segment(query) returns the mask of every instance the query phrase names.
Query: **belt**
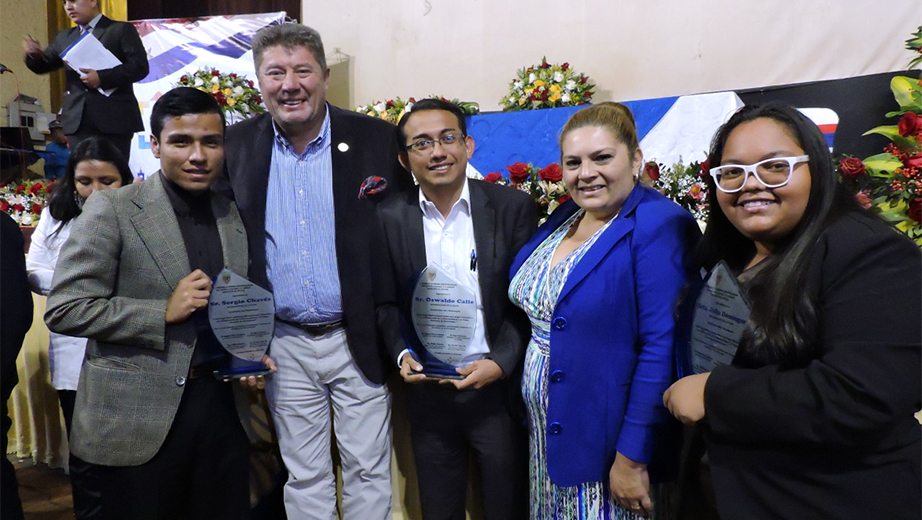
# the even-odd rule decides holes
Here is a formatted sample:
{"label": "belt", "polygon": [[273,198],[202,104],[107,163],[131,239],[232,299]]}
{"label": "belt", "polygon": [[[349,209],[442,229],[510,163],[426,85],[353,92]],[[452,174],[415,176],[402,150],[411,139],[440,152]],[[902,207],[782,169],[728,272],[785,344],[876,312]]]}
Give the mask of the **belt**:
{"label": "belt", "polygon": [[195,379],[207,376],[212,376],[215,369],[213,366],[201,365],[199,366],[190,366],[189,373],[187,379]]}
{"label": "belt", "polygon": [[302,324],[278,318],[276,319],[281,322],[304,331],[313,336],[317,336],[322,335],[334,330],[342,327],[344,321],[338,320],[333,322],[321,324]]}

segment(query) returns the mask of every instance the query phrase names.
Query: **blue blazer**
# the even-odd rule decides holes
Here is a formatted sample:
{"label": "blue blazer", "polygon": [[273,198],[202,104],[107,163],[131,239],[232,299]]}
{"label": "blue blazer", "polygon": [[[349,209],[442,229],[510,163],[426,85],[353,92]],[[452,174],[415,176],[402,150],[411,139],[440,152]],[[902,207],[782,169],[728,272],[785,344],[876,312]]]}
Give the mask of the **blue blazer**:
{"label": "blue blazer", "polygon": [[[678,460],[672,446],[661,445],[677,425],[662,404],[662,394],[676,378],[674,347],[674,303],[689,273],[687,258],[701,233],[693,216],[654,190],[638,185],[628,196],[618,216],[572,270],[560,294],[551,320],[546,455],[549,477],[558,486],[571,486],[586,482],[606,481],[617,452],[649,465],[652,477],[660,459]],[[510,269],[513,275],[547,237],[580,208],[571,200],[559,207],[518,254]]]}

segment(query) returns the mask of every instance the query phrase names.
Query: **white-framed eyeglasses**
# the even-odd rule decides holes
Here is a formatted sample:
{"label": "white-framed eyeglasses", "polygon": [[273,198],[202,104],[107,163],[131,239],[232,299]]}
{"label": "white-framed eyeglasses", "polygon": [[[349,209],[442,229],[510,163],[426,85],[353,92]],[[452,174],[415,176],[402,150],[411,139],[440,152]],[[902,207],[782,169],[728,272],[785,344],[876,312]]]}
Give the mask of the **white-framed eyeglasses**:
{"label": "white-framed eyeglasses", "polygon": [[808,155],[787,157],[776,157],[768,159],[749,165],[728,164],[710,168],[709,175],[714,179],[716,187],[724,193],[734,193],[740,191],[747,182],[749,173],[753,174],[758,181],[768,188],[776,188],[786,185],[789,181],[796,165],[810,160]]}
{"label": "white-framed eyeglasses", "polygon": [[450,133],[443,136],[439,139],[418,140],[406,146],[406,150],[414,150],[418,152],[426,151],[432,148],[436,142],[444,146],[450,146],[454,144],[463,142],[466,134],[460,133]]}

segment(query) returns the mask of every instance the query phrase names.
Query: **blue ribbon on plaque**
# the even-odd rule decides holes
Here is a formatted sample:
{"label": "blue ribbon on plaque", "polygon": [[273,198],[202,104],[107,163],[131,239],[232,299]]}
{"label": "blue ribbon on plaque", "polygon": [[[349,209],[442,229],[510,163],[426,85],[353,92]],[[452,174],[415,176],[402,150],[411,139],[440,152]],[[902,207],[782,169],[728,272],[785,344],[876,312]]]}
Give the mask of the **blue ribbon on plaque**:
{"label": "blue ribbon on plaque", "polygon": [[422,348],[418,360],[423,367],[422,373],[428,377],[443,378],[461,378],[456,370],[466,353],[473,340],[477,316],[476,294],[438,265],[430,265],[420,273],[412,293],[410,309],[411,319],[419,344]]}

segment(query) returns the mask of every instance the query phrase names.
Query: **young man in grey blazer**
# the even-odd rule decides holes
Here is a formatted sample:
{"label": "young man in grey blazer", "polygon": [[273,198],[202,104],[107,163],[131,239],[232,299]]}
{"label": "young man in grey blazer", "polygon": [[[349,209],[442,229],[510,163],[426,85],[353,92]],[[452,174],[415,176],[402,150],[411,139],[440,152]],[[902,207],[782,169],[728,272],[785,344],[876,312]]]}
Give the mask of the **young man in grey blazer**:
{"label": "young man in grey blazer", "polygon": [[248,441],[237,414],[231,386],[214,378],[211,371],[226,364],[228,354],[221,348],[208,323],[207,308],[213,279],[225,266],[239,274],[246,273],[248,262],[246,233],[234,202],[209,190],[224,166],[224,119],[220,107],[210,95],[192,88],[177,88],[163,95],[154,106],[151,120],[153,153],[161,162],[161,170],[146,181],[89,197],[59,258],[45,318],[50,330],[64,334],[89,338],[78,387],[70,447],[82,459],[100,466],[102,506],[106,518],[133,519],[245,519],[249,515]]}
{"label": "young man in grey blazer", "polygon": [[[469,458],[474,458],[480,477],[486,519],[524,519],[528,509],[526,472],[524,415],[514,413],[520,406],[519,374],[530,331],[527,316],[507,299],[509,267],[515,255],[536,230],[536,211],[533,199],[519,190],[466,178],[466,165],[474,150],[474,139],[466,134],[464,115],[456,105],[436,99],[418,101],[399,123],[402,148],[398,160],[419,181],[419,189],[391,196],[378,206],[382,245],[375,280],[378,323],[391,357],[407,385],[405,403],[410,426],[424,519],[463,519]],[[415,279],[425,267],[436,265],[476,296],[476,322],[472,338],[457,371],[458,380],[441,380],[420,374],[425,357],[412,333],[401,335],[401,331],[413,331],[408,310]]]}

